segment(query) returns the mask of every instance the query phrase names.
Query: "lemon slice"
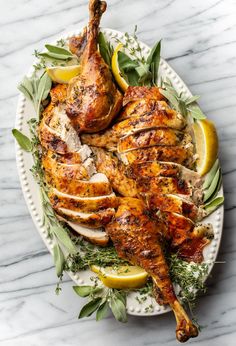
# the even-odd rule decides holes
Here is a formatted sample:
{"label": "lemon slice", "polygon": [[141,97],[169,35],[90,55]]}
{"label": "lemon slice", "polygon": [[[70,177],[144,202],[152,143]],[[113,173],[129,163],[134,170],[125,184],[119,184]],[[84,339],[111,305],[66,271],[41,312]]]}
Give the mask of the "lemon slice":
{"label": "lemon slice", "polygon": [[202,176],[206,174],[211,168],[215,162],[217,158],[218,152],[218,138],[215,126],[210,120],[204,119],[205,120],[200,120],[194,123],[193,126],[194,133],[196,146],[196,151],[198,155],[197,164],[197,169],[198,173]]}
{"label": "lemon slice", "polygon": [[126,81],[122,76],[122,74],[119,67],[118,57],[118,53],[122,48],[123,45],[120,42],[115,49],[113,54],[111,63],[112,67],[112,71],[115,79],[120,88],[125,92],[129,85]]}
{"label": "lemon slice", "polygon": [[138,288],[144,286],[146,282],[148,275],[146,271],[141,268],[137,266],[130,266],[108,267],[102,267],[91,265],[91,270],[98,274],[99,277],[105,286],[112,288],[122,289],[127,288]]}
{"label": "lemon slice", "polygon": [[67,83],[74,77],[78,75],[81,71],[81,66],[79,65],[74,65],[70,66],[60,66],[50,67],[46,68],[46,70],[51,79],[55,82],[60,83]]}

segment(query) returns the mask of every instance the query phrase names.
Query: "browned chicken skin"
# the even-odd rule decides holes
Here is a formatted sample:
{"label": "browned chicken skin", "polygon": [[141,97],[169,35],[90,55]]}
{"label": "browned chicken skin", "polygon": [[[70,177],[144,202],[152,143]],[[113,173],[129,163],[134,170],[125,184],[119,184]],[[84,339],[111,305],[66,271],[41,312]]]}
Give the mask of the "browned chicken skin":
{"label": "browned chicken skin", "polygon": [[[67,114],[71,120],[73,125],[78,132],[87,132],[91,133],[100,131],[108,126],[113,118],[117,115],[122,105],[122,96],[116,87],[110,70],[98,51],[97,44],[97,40],[99,32],[99,25],[101,17],[106,8],[106,2],[98,0],[90,0],[89,4],[90,18],[88,28],[85,32],[87,36],[86,44],[81,56],[81,61],[82,70],[80,75],[72,79],[69,85],[67,95]],[[76,46],[76,38],[72,38],[72,47]],[[83,40],[80,36],[78,45],[82,45]]]}
{"label": "browned chicken skin", "polygon": [[176,331],[176,336],[179,341],[184,342],[191,337],[196,337],[198,333],[197,327],[193,324],[177,299],[169,276],[169,272],[159,239],[160,235],[164,233],[163,228],[165,227],[161,222],[157,222],[149,217],[149,212],[141,200],[132,198],[122,198],[114,219],[106,227],[106,231],[112,240],[119,256],[127,260],[133,264],[144,268],[152,278],[158,290],[162,302],[170,305],[175,315],[177,324]]}

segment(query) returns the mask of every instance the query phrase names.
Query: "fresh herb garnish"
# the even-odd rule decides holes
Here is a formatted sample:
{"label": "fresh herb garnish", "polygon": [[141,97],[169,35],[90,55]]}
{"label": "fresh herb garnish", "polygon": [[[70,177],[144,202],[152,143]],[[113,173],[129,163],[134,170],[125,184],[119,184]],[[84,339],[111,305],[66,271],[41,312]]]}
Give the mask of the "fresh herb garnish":
{"label": "fresh herb garnish", "polygon": [[79,271],[79,270],[83,270],[87,269],[92,265],[96,265],[101,267],[112,266],[116,266],[128,264],[128,262],[118,257],[117,253],[114,246],[110,246],[102,248],[89,243],[81,237],[77,237],[74,241],[78,249],[77,254],[69,256],[67,260],[67,269],[75,273]]}
{"label": "fresh herb garnish", "polygon": [[79,314],[79,318],[89,317],[91,315],[96,311],[96,320],[98,321],[106,317],[110,308],[115,318],[119,321],[124,323],[127,322],[126,301],[126,292],[122,290],[108,288],[108,287],[98,285],[97,280],[93,286],[74,286],[73,288],[76,294],[77,294],[81,297],[88,297],[89,301],[88,303],[84,305]]}
{"label": "fresh herb garnish", "polygon": [[206,292],[205,280],[209,270],[208,264],[206,263],[199,264],[193,262],[189,263],[179,258],[178,258],[177,254],[172,254],[169,259],[169,269],[172,282],[178,284],[180,288],[179,296],[184,304],[186,304],[189,308],[191,312],[195,306],[197,295],[200,293]]}
{"label": "fresh herb garnish", "polygon": [[113,52],[113,49],[111,45],[105,38],[104,34],[101,32],[100,32],[98,37],[98,41],[100,53],[106,63],[111,67],[111,60]]}
{"label": "fresh herb garnish", "polygon": [[38,118],[40,118],[40,116],[42,108],[41,103],[47,98],[49,93],[51,89],[52,83],[51,79],[45,71],[40,78],[36,78],[34,75],[32,78],[24,77],[23,81],[19,84],[18,88],[25,96],[27,98],[33,103]]}
{"label": "fresh herb garnish", "polygon": [[37,55],[41,57],[52,59],[61,60],[69,60],[73,58],[74,56],[69,50],[57,46],[46,44],[45,47],[47,50],[47,52],[38,53]]}
{"label": "fresh herb garnish", "polygon": [[167,77],[166,80],[162,82],[162,89],[160,89],[160,93],[164,95],[170,103],[175,110],[179,112],[184,116],[190,116],[194,119],[198,120],[207,118],[206,117],[205,115],[204,115],[199,107],[196,102],[196,100],[200,99],[198,95],[189,97],[184,97],[183,93],[178,93],[173,86],[171,82]]}
{"label": "fresh herb garnish", "polygon": [[17,129],[13,129],[12,132],[13,135],[22,149],[28,152],[31,152],[32,150],[32,144],[30,139],[18,130]]}

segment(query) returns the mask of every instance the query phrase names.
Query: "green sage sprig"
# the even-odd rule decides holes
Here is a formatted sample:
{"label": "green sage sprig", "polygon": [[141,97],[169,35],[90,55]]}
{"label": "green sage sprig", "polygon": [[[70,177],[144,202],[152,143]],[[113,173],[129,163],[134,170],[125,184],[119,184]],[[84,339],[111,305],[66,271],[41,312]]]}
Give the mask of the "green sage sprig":
{"label": "green sage sprig", "polygon": [[46,100],[51,89],[52,83],[52,81],[48,74],[44,72],[40,78],[38,78],[34,76],[30,78],[25,76],[21,83],[19,84],[18,89],[20,91],[33,103],[36,113],[37,117],[40,118],[42,107],[41,105],[42,101]]}
{"label": "green sage sprig", "polygon": [[111,60],[113,53],[113,48],[110,43],[110,42],[107,41],[103,33],[101,32],[100,32],[98,37],[98,41],[100,53],[104,60],[108,65],[110,68],[111,66]]}
{"label": "green sage sprig", "polygon": [[224,196],[218,196],[218,193],[221,187],[222,182],[222,178],[221,169],[219,165],[219,160],[217,159],[211,169],[208,173],[206,177],[203,185],[204,193],[204,198],[203,198],[205,205],[204,203],[204,208],[207,212],[208,215],[218,208],[219,206],[223,204],[224,200]]}
{"label": "green sage sprig", "polygon": [[103,286],[98,285],[96,281],[94,286],[74,286],[73,288],[76,294],[82,297],[87,297],[89,300],[89,302],[83,306],[79,314],[78,319],[91,316],[96,311],[96,320],[98,321],[106,317],[109,311],[109,307],[117,321],[125,323],[127,322],[126,301],[126,292],[123,290],[113,289]]}
{"label": "green sage sprig", "polygon": [[45,52],[38,53],[38,57],[39,56],[46,58],[58,60],[69,60],[75,57],[74,56],[69,50],[68,50],[64,48],[53,45],[46,44],[45,47],[48,50]]}
{"label": "green sage sprig", "polygon": [[190,97],[185,97],[183,93],[178,93],[168,78],[166,78],[166,80],[162,82],[162,88],[160,89],[160,93],[167,98],[173,108],[184,116],[190,116],[194,119],[198,120],[203,119],[207,118],[206,117],[202,112],[200,108],[197,104],[196,102],[199,98],[199,96],[198,95]]}

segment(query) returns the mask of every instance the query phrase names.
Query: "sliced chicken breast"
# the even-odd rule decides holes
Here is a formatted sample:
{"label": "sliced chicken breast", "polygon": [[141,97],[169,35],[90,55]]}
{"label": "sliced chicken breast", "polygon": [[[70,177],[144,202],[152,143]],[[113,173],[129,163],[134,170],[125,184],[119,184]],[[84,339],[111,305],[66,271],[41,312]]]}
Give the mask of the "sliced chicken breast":
{"label": "sliced chicken breast", "polygon": [[81,146],[80,140],[75,130],[72,126],[70,120],[67,116],[65,110],[65,105],[61,104],[63,105],[54,106],[52,110],[44,115],[42,120],[39,126],[39,135],[41,143],[44,148],[49,149],[62,154],[69,152],[74,152],[79,150]]}
{"label": "sliced chicken breast", "polygon": [[58,219],[66,223],[69,227],[82,236],[90,242],[96,245],[101,246],[105,246],[108,244],[109,240],[109,238],[105,231],[101,228],[95,229],[88,228],[84,226],[81,226],[81,224],[74,222],[69,221],[59,215],[57,215]]}
{"label": "sliced chicken breast", "polygon": [[55,189],[51,189],[49,193],[49,197],[52,205],[55,209],[61,208],[68,209],[79,212],[88,213],[99,211],[108,208],[113,208],[117,207],[118,203],[118,199],[114,193],[107,196],[89,197],[80,197],[66,194],[59,191]]}
{"label": "sliced chicken breast", "polygon": [[169,128],[159,128],[155,129],[147,130],[120,138],[118,145],[118,152],[121,153],[136,149],[146,148],[158,145],[163,146],[161,145],[171,146],[192,147],[192,139],[190,135],[181,131],[174,130]]}
{"label": "sliced chicken breast", "polygon": [[112,188],[107,178],[104,174],[100,173],[96,173],[96,174],[92,176],[90,180],[66,180],[66,184],[62,181],[53,176],[47,177],[49,185],[50,185],[60,191],[60,192],[81,197],[94,197],[99,196],[108,195],[112,193]]}
{"label": "sliced chicken breast", "polygon": [[73,211],[69,209],[61,208],[57,208],[59,209],[55,209],[57,214],[61,215],[64,218],[69,221],[75,222],[90,228],[99,228],[104,226],[109,223],[112,219],[115,213],[115,209],[111,208],[110,208],[100,211],[92,213],[85,213]]}
{"label": "sliced chicken breast", "polygon": [[206,212],[203,208],[199,207],[192,202],[190,198],[188,199],[178,195],[170,194],[164,194],[164,195],[152,193],[146,193],[144,196],[146,202],[150,210],[156,211],[173,212],[184,216],[190,219],[194,222],[200,221],[206,216]]}
{"label": "sliced chicken breast", "polygon": [[[133,117],[122,121],[114,125],[112,129],[117,132],[119,137],[123,136],[138,132],[145,129],[150,129],[160,127],[166,127],[181,130],[186,126],[186,121],[183,116],[170,108],[166,108],[159,103],[159,108],[151,114],[133,116]],[[165,101],[159,101],[160,103]]]}
{"label": "sliced chicken breast", "polygon": [[124,153],[120,154],[120,157],[125,164],[129,164],[142,162],[153,161],[159,161],[174,162],[182,165],[188,168],[193,168],[194,161],[195,159],[193,153],[193,148],[185,148],[177,146],[168,147],[166,146],[154,146],[154,147],[138,149],[134,150]]}
{"label": "sliced chicken breast", "polygon": [[198,187],[202,186],[202,180],[198,173],[183,166],[179,164],[173,162],[151,161],[146,161],[148,162],[134,163],[127,167],[125,172],[128,177],[135,179],[140,176],[149,177],[151,178],[160,176],[169,177],[174,177],[179,178],[184,180],[190,184],[194,187]]}
{"label": "sliced chicken breast", "polygon": [[92,148],[95,155],[95,158],[94,158],[97,171],[106,175],[113,189],[121,195],[129,197],[134,197],[138,195],[138,191],[137,189],[135,180],[128,178],[125,174],[125,167],[123,163],[119,161],[117,157],[110,153],[100,148]]}

